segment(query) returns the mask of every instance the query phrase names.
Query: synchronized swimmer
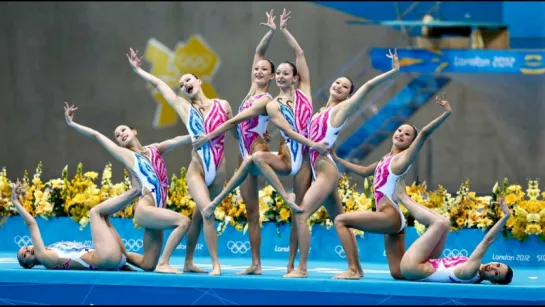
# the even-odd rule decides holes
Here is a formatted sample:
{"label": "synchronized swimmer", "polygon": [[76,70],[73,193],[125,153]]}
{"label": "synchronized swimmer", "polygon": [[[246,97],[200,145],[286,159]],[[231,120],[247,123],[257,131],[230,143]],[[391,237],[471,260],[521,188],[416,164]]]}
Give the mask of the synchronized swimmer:
{"label": "synchronized swimmer", "polygon": [[[286,60],[276,67],[265,55],[276,29],[274,10],[266,12],[267,22],[259,24],[269,29],[258,45],[253,59],[250,88],[234,117],[228,100],[209,98],[203,93],[199,76],[185,73],[179,80],[180,96],[163,81],[140,68],[142,60],[132,48],[127,56],[130,66],[137,75],[157,89],[182,120],[189,134],[146,146],[139,143],[136,130],[126,125],[119,125],[114,132],[116,143],[98,132],[73,121],[76,108],[65,103],[65,119],[69,127],[95,140],[130,171],[131,183],[130,190],[97,205],[90,210],[90,219],[93,248],[72,242],[58,242],[45,246],[36,221],[19,202],[23,187],[18,180],[12,186],[12,202],[30,231],[32,245],[23,247],[17,253],[18,263],[26,269],[41,265],[48,269],[81,270],[134,271],[131,265],[142,270],[163,273],[182,273],[168,264],[173,252],[187,232],[187,247],[183,272],[205,273],[193,263],[197,241],[202,227],[212,262],[211,275],[221,275],[214,221],[214,210],[230,192],[239,187],[247,210],[252,258],[251,266],[238,274],[262,275],[260,254],[261,236],[259,221],[258,176],[263,176],[292,210],[292,225],[286,278],[306,278],[310,239],[307,219],[324,204],[333,223],[347,258],[348,270],[332,278],[358,280],[364,276],[356,239],[350,228],[384,235],[385,250],[391,275],[394,279],[425,282],[478,283],[486,280],[493,284],[510,284],[514,272],[508,265],[497,262],[482,264],[483,257],[505,225],[511,213],[503,198],[498,202],[504,215],[491,229],[469,257],[441,257],[450,227],[449,219],[413,201],[407,194],[403,177],[416,159],[427,139],[452,114],[452,108],[444,95],[435,99],[445,112],[420,130],[409,124],[403,124],[393,133],[391,150],[379,161],[367,166],[356,165],[338,157],[333,148],[347,120],[371,90],[384,81],[397,75],[400,68],[396,49],[386,55],[392,62],[392,69],[370,80],[357,89],[349,77],[339,77],[332,83],[327,104],[313,115],[310,74],[303,50],[286,28],[291,12],[284,10],[280,16],[279,28],[296,55],[295,63]],[[191,219],[165,207],[169,184],[166,166],[162,156],[175,148],[192,142],[193,150],[187,173],[188,189],[197,206]],[[344,212],[337,188],[340,173],[337,164],[354,173],[364,177],[374,175],[376,212]],[[126,251],[119,235],[107,218],[136,200],[134,221],[144,228],[143,255]],[[227,130],[236,139],[240,152],[238,168],[226,185],[224,147]],[[420,223],[426,226],[426,231],[405,251],[406,222],[400,204]],[[269,120],[279,129],[282,137],[277,154],[269,151],[267,127]],[[279,176],[292,176],[295,197],[291,197],[281,184]],[[276,97],[271,96],[269,86],[274,77],[280,92]],[[173,229],[162,252],[164,229]],[[300,260],[298,267],[293,267],[298,249]]]}

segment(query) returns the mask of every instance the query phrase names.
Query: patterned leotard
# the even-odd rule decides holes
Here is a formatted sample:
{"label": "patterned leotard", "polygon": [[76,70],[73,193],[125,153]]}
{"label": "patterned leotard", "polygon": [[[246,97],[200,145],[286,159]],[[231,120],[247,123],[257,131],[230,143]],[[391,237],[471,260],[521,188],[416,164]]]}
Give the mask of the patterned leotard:
{"label": "patterned leotard", "polygon": [[[331,122],[331,112],[333,108],[329,107],[313,116],[310,123],[310,128],[309,139],[315,142],[319,143],[326,142],[329,144],[328,146],[332,147],[335,143],[337,139],[340,132],[344,126],[346,122],[346,120],[342,123],[340,127],[332,127]],[[310,156],[310,161],[313,174],[313,178],[316,179],[316,174],[315,165],[320,153],[316,150],[314,148],[310,148],[309,152]],[[336,167],[336,165],[330,154],[328,152],[327,156],[333,163]]]}
{"label": "patterned leotard", "polygon": [[144,148],[150,153],[150,159],[149,159],[142,155],[134,152],[135,159],[135,163],[133,167],[133,171],[142,185],[142,193],[144,193],[146,189],[150,191],[156,207],[161,208],[165,206],[168,194],[168,181],[166,165],[158,149],[154,146],[151,145]]}
{"label": "patterned leotard", "polygon": [[[243,159],[251,154],[251,147],[255,140],[259,137],[263,138],[263,136],[266,132],[269,119],[269,115],[258,115],[241,123],[237,125],[237,130],[239,137],[239,144],[241,155]],[[248,96],[241,104],[239,108],[239,113],[251,107],[255,101],[263,97],[273,98],[269,93],[264,93],[252,96]]]}
{"label": "patterned leotard", "polygon": [[[82,260],[83,255],[88,253],[94,251],[94,249],[82,244],[78,242],[57,242],[47,247],[50,250],[55,251],[60,259],[65,259],[65,262],[52,268],[53,269],[61,270],[65,270],[69,269],[72,262],[76,262],[90,270],[97,270],[99,269],[89,264]],[[116,269],[118,270],[126,264],[126,258],[122,253],[122,258],[119,264]]]}
{"label": "patterned leotard", "polygon": [[[203,119],[203,115],[192,105],[189,109],[189,113],[186,127],[191,136],[192,140],[196,140],[198,135],[205,135],[213,131],[226,121],[227,115],[220,101],[215,99],[212,107],[208,114]],[[210,186],[216,178],[217,170],[224,155],[224,134],[222,134],[203,145],[197,152],[201,159],[206,185]]]}
{"label": "patterned leotard", "polygon": [[374,189],[376,208],[378,212],[379,210],[380,202],[383,197],[387,197],[390,201],[394,207],[399,213],[401,218],[401,227],[399,231],[402,231],[406,223],[405,218],[402,212],[397,203],[393,201],[393,195],[398,180],[402,176],[407,172],[410,167],[408,167],[406,172],[400,175],[394,174],[391,169],[391,162],[395,155],[391,155],[383,158],[378,164],[375,170],[374,175]]}
{"label": "patterned leotard", "polygon": [[465,263],[470,259],[463,256],[457,256],[455,257],[448,257],[436,259],[429,259],[426,261],[432,265],[436,271],[431,275],[425,278],[420,280],[421,281],[431,282],[452,283],[478,283],[480,280],[480,275],[478,272],[472,279],[468,280],[462,280],[455,276],[455,271],[456,267]]}
{"label": "patterned leotard", "polygon": [[[280,111],[291,127],[293,131],[297,132],[305,137],[308,137],[308,130],[311,116],[313,112],[313,107],[306,95],[301,90],[297,89],[295,92],[295,100],[293,109],[286,105],[279,103]],[[281,134],[290,151],[291,157],[291,170],[290,175],[294,175],[298,173],[302,165],[304,157],[308,148],[302,144],[290,139],[283,131],[280,131]]]}

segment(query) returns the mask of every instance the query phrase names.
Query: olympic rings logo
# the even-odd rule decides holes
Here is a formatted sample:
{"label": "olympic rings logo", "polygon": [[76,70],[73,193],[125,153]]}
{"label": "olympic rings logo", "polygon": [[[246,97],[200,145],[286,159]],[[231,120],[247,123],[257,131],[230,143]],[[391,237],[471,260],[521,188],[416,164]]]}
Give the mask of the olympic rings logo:
{"label": "olympic rings logo", "polygon": [[346,258],[346,255],[344,250],[342,246],[341,245],[337,245],[335,248],[335,253],[341,258]]}
{"label": "olympic rings logo", "polygon": [[25,235],[26,236],[20,236],[18,235],[14,237],[14,240],[15,244],[19,246],[20,248],[23,247],[27,246],[32,245],[32,241],[30,237]]}
{"label": "olympic rings logo", "polygon": [[249,242],[247,241],[244,242],[240,241],[231,241],[227,242],[227,248],[234,254],[243,254],[247,253],[250,249],[251,247]]}
{"label": "olympic rings logo", "polygon": [[468,256],[468,251],[465,249],[457,250],[459,249],[444,249],[443,253],[443,257],[457,257],[461,256],[466,257]]}
{"label": "olympic rings logo", "polygon": [[140,239],[130,239],[128,240],[122,239],[123,244],[124,244],[127,251],[131,252],[131,251],[135,252],[138,251],[143,248],[143,241]]}

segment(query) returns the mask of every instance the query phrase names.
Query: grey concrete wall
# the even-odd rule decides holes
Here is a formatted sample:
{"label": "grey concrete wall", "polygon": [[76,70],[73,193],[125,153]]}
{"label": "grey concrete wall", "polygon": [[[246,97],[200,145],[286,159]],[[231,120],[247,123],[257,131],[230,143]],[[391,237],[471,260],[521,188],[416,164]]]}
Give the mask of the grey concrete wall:
{"label": "grey concrete wall", "polygon": [[[144,83],[131,71],[125,56],[130,46],[144,51],[146,42],[153,37],[171,48],[195,34],[201,35],[220,56],[222,63],[212,82],[220,98],[227,99],[235,111],[248,89],[250,67],[255,47],[266,31],[257,25],[265,20],[265,11],[273,7],[278,14],[284,6],[292,10],[289,28],[305,51],[310,68],[313,90],[317,90],[363,47],[402,47],[407,44],[399,32],[373,27],[346,27],[343,21],[354,18],[310,3],[258,2],[254,3],[212,2],[98,2],[34,3],[1,2],[0,7],[0,92],[2,128],[0,132],[0,166],[7,166],[10,178],[21,176],[25,168],[32,172],[39,159],[44,163],[44,178],[57,177],[67,163],[73,172],[78,162],[83,162],[86,169],[100,171],[111,158],[100,146],[67,127],[64,121],[62,105],[65,100],[79,107],[75,120],[113,137],[113,130],[118,124],[125,123],[138,128],[140,141],[145,144],[188,133],[181,124],[165,129],[154,129],[152,125],[156,105]],[[467,176],[475,189],[487,192],[495,180],[508,176],[519,181],[534,173],[537,166],[544,166],[545,161],[529,151],[532,147],[543,152],[543,133],[535,133],[540,141],[519,140],[521,150],[515,156],[504,139],[506,131],[494,124],[495,118],[493,114],[482,120],[480,114],[490,112],[489,97],[460,82],[454,82],[447,89],[453,99],[454,115],[433,137],[432,146],[433,154],[432,173],[433,183],[442,183],[449,189],[455,189]],[[267,56],[276,63],[295,58],[279,32],[274,38]],[[170,153],[165,158],[171,174],[188,165],[191,148],[185,147]],[[439,113],[437,107],[430,104],[418,112],[411,122],[421,127]],[[229,175],[236,168],[238,148],[234,140],[228,137],[226,151]],[[363,58],[346,73],[352,77],[369,65],[369,59]],[[403,85],[407,77],[403,75],[378,103],[382,103]],[[363,163],[370,162],[386,152],[389,144],[385,143]],[[114,160],[114,180],[122,177],[121,165]],[[427,165],[421,163],[418,168],[420,178],[425,180]],[[342,135],[347,136],[359,123],[357,119]],[[378,74],[370,68],[363,80]],[[315,98],[315,110],[326,102]],[[277,149],[278,135],[272,140],[273,150]],[[386,35],[376,42],[377,35],[385,31]],[[543,124],[539,124],[537,130],[543,131]],[[271,91],[275,94],[278,90],[274,85]],[[289,188],[291,180],[283,180]]]}

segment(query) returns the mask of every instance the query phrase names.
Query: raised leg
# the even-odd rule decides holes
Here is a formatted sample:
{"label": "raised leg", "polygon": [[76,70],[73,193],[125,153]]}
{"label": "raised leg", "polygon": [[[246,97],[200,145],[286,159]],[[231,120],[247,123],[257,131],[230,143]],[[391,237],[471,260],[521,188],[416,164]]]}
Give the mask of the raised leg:
{"label": "raised leg", "polygon": [[[397,201],[403,204],[407,209],[415,218],[418,222],[428,227],[434,220],[443,219],[447,219],[444,217],[430,209],[415,202],[406,193],[406,186],[404,180],[400,179],[396,185],[394,193],[394,201]],[[432,252],[430,256],[432,259],[440,258],[441,255],[448,236],[448,232],[445,232]]]}
{"label": "raised leg", "polygon": [[99,210],[95,210],[96,207],[91,209],[90,214],[91,233],[95,248],[95,253],[97,261],[96,265],[99,269],[106,270],[111,270],[116,269],[121,261],[122,255],[122,251],[118,244],[116,237],[112,234],[104,217],[100,215]]}
{"label": "raised leg", "polygon": [[291,161],[289,156],[283,156],[267,152],[257,152],[252,155],[254,164],[262,175],[284,200],[288,206],[296,212],[302,212],[302,209],[290,200],[287,192],[281,183],[277,174],[284,175],[290,174],[291,170]]}
{"label": "raised leg", "polygon": [[255,168],[253,161],[251,156],[247,156],[240,165],[240,166],[226,185],[216,197],[213,198],[215,199],[205,206],[202,213],[206,219],[210,219],[214,214],[215,209],[223,200],[226,197],[239,186],[242,184],[247,177]]}

